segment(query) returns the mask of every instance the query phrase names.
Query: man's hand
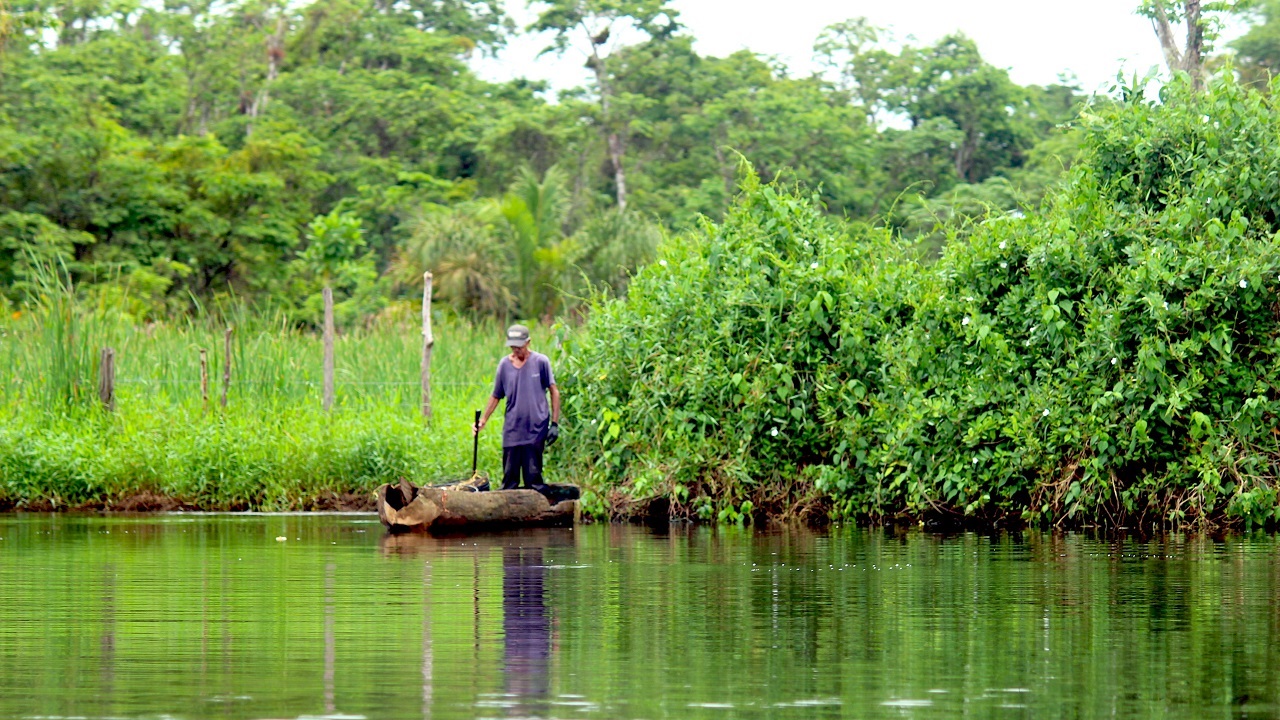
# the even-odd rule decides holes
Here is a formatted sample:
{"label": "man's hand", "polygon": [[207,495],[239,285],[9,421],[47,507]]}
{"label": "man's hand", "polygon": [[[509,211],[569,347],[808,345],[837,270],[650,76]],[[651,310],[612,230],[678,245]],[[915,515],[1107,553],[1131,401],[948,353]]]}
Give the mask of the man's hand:
{"label": "man's hand", "polygon": [[558,439],[560,432],[559,425],[555,422],[551,422],[549,428],[546,441],[547,445],[551,445]]}
{"label": "man's hand", "polygon": [[473,435],[477,435],[483,429],[487,423],[487,418],[482,418],[477,424],[473,425]]}

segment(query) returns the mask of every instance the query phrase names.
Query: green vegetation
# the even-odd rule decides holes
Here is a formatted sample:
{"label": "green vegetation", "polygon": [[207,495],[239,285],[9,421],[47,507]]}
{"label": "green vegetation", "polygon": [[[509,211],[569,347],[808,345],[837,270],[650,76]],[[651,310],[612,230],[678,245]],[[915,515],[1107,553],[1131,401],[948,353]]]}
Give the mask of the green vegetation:
{"label": "green vegetation", "polygon": [[[547,31],[551,51],[590,55],[593,82],[550,99],[546,87],[526,81],[487,83],[471,72],[467,58],[496,50],[516,31],[497,3],[486,0],[391,4],[361,0],[195,2],[164,5],[94,0],[70,4],[31,0],[0,7],[0,303],[25,303],[33,262],[64,262],[85,294],[115,302],[128,297],[128,313],[142,322],[198,311],[199,304],[237,298],[286,312],[297,324],[318,324],[324,282],[333,284],[339,327],[353,327],[397,299],[415,295],[428,268],[440,275],[440,299],[469,316],[549,319],[568,312],[596,290],[623,291],[630,273],[651,259],[661,231],[694,227],[700,214],[719,220],[733,197],[740,155],[767,177],[784,176],[819,189],[829,213],[883,221],[937,247],[937,224],[962,226],[973,214],[1034,204],[1074,154],[1074,136],[1058,126],[1072,117],[1083,99],[1073,86],[1022,87],[983,59],[973,41],[956,34],[927,47],[900,43],[861,20],[832,26],[815,44],[827,73],[805,78],[746,50],[723,58],[701,56],[666,0],[556,0],[535,3],[534,31]],[[361,242],[342,242],[343,256],[324,266],[317,216],[360,230]]]}
{"label": "green vegetation", "polygon": [[[600,515],[672,507],[677,515],[739,522],[755,516],[851,517],[946,516],[985,522],[1272,522],[1279,518],[1271,428],[1273,247],[1276,108],[1268,96],[1280,14],[1275,3],[1141,3],[1178,78],[1151,104],[1140,80],[1088,100],[1072,85],[1019,86],[958,33],[922,46],[855,19],[825,28],[813,46],[824,71],[806,77],[750,52],[703,57],[667,0],[538,0],[531,32],[546,32],[549,53],[583,52],[592,82],[555,97],[532,81],[484,82],[467,59],[499,48],[516,30],[494,1],[384,4],[359,0],[152,4],[34,1],[0,6],[0,361],[0,504],[106,505],[151,496],[207,507],[325,507],[394,477],[436,478],[465,468],[470,410],[484,402],[497,328],[518,317],[555,332],[568,413],[565,471],[590,486],[589,507]],[[434,424],[418,420],[416,299],[430,270],[440,307]],[[339,335],[338,412],[319,412],[321,289],[333,290]],[[119,353],[119,412],[105,414],[94,399],[100,348]],[[1247,11],[1256,22],[1223,56],[1212,54],[1219,16]],[[221,331],[236,326],[230,407],[219,407]],[[199,397],[198,349],[208,349],[212,399]],[[1241,81],[1205,82],[1216,65]],[[1181,50],[1170,28],[1187,25]]]}
{"label": "green vegetation", "polygon": [[[433,361],[433,419],[428,427],[420,417],[419,365],[421,338],[414,307],[395,306],[369,327],[340,336],[336,348],[337,401],[332,413],[321,412],[321,340],[297,329],[289,317],[229,310],[171,324],[137,325],[104,308],[86,309],[53,292],[43,307],[0,320],[0,425],[0,507],[170,507],[178,504],[206,509],[293,509],[367,506],[371,488],[404,475],[421,481],[464,476],[470,472],[472,410],[481,407],[488,395],[493,364],[501,351],[499,327],[440,318]],[[117,412],[106,413],[97,401],[97,352],[103,345],[116,348],[118,369]],[[234,326],[227,408],[220,406],[225,326]],[[482,437],[480,468],[493,472],[499,464],[496,432]],[[206,349],[210,379],[207,409],[201,394],[199,349]],[[538,346],[552,346],[551,339],[539,331]]]}
{"label": "green vegetation", "polygon": [[572,351],[571,431],[577,465],[601,492],[596,507],[626,510],[659,496],[681,513],[732,520],[760,512],[804,511],[803,498],[846,517],[916,516],[1082,523],[1276,522],[1280,443],[1273,428],[1280,408],[1276,291],[1280,291],[1280,155],[1265,150],[1280,127],[1280,105],[1271,97],[1239,86],[1228,76],[1198,95],[1185,82],[1165,86],[1159,102],[1145,100],[1139,86],[1126,89],[1124,102],[1083,116],[1084,151],[1064,188],[1051,194],[1041,213],[989,216],[966,238],[952,237],[940,261],[924,264],[884,228],[837,225],[820,213],[817,199],[750,179],[726,220],[664,245],[661,262],[636,276],[627,299],[607,301],[592,310],[591,335]]}

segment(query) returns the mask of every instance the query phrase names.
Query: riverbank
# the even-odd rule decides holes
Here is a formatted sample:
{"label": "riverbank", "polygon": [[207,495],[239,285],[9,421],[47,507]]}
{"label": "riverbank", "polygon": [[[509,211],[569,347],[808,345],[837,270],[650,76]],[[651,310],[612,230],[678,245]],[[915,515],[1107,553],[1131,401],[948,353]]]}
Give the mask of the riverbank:
{"label": "riverbank", "polygon": [[1151,102],[1137,86],[1117,102],[1101,103],[1080,119],[1081,155],[1042,207],[992,215],[950,236],[941,258],[925,259],[892,228],[835,222],[822,209],[823,196],[748,177],[727,217],[663,245],[659,261],[636,274],[625,298],[596,304],[590,315],[591,336],[567,357],[581,384],[568,395],[567,415],[590,421],[567,438],[583,482],[619,499],[594,509],[604,513],[620,502],[669,502],[671,509],[709,521],[731,522],[809,503],[828,503],[833,518],[885,522],[901,518],[953,518],[966,523],[1023,522],[1048,526],[1272,526],[1280,520],[1280,345],[1276,326],[1280,285],[1280,186],[1256,180],[1280,174],[1280,155],[1264,152],[1280,129],[1280,101],[1221,75],[1203,91],[1174,80]]}
{"label": "riverbank", "polygon": [[[86,513],[121,513],[125,514],[191,512],[248,512],[248,508],[206,508],[195,505],[181,499],[147,492],[140,492],[108,500],[104,499],[90,501],[74,506],[60,506],[51,501],[33,501],[21,505],[0,503],[0,512],[39,513],[64,512],[81,514]],[[333,494],[312,498],[307,504],[294,509],[299,512],[364,512],[373,513],[377,511],[373,493],[359,493]]]}
{"label": "riverbank", "polygon": [[[1027,213],[994,215],[951,237],[941,259],[925,259],[892,228],[840,223],[822,211],[822,197],[747,176],[728,216],[664,243],[659,261],[637,272],[625,298],[595,301],[582,329],[539,332],[534,348],[550,352],[564,400],[563,439],[547,452],[548,479],[582,486],[584,514],[598,518],[656,517],[728,524],[770,521],[930,522],[963,526],[1274,527],[1280,520],[1280,351],[1276,322],[1280,290],[1280,187],[1256,180],[1280,174],[1280,155],[1260,153],[1280,130],[1280,101],[1221,76],[1204,93],[1174,81],[1154,103],[1137,91],[1081,120],[1083,150],[1065,185]],[[430,424],[419,416],[419,343],[411,308],[339,337],[337,401],[332,412],[321,411],[319,339],[268,317],[237,320],[227,403],[201,389],[198,350],[208,347],[215,370],[224,328],[214,320],[133,328],[56,302],[0,347],[0,362],[17,370],[0,378],[0,503],[86,507],[150,493],[205,509],[287,510],[313,507],[405,477],[423,483],[467,476],[473,413],[487,398],[493,363],[502,353],[498,329],[440,325]],[[112,410],[93,396],[98,349],[109,344],[118,351],[120,393]],[[481,470],[500,466],[497,432],[481,438]]]}

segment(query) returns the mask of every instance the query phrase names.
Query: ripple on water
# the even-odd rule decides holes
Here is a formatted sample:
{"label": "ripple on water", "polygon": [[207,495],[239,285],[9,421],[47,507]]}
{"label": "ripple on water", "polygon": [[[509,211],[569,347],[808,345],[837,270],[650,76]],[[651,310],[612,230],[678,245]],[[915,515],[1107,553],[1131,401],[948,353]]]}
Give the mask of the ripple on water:
{"label": "ripple on water", "polygon": [[787,702],[774,703],[773,707],[778,708],[800,708],[830,706],[838,706],[843,705],[843,699],[831,697],[833,698],[822,698],[804,699]]}
{"label": "ripple on water", "polygon": [[933,705],[933,701],[926,699],[895,699],[880,702],[881,706],[903,708],[928,707]]}

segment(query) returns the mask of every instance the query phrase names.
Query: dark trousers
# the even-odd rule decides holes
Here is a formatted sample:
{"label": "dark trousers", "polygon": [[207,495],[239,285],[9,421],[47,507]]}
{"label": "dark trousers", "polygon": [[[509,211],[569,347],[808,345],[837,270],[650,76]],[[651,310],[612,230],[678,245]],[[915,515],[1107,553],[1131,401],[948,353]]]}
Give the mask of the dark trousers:
{"label": "dark trousers", "polygon": [[526,487],[545,492],[546,488],[542,478],[543,456],[545,440],[534,444],[508,447],[503,447],[503,480],[501,489],[506,490],[517,489],[520,485],[520,479],[522,472]]}

